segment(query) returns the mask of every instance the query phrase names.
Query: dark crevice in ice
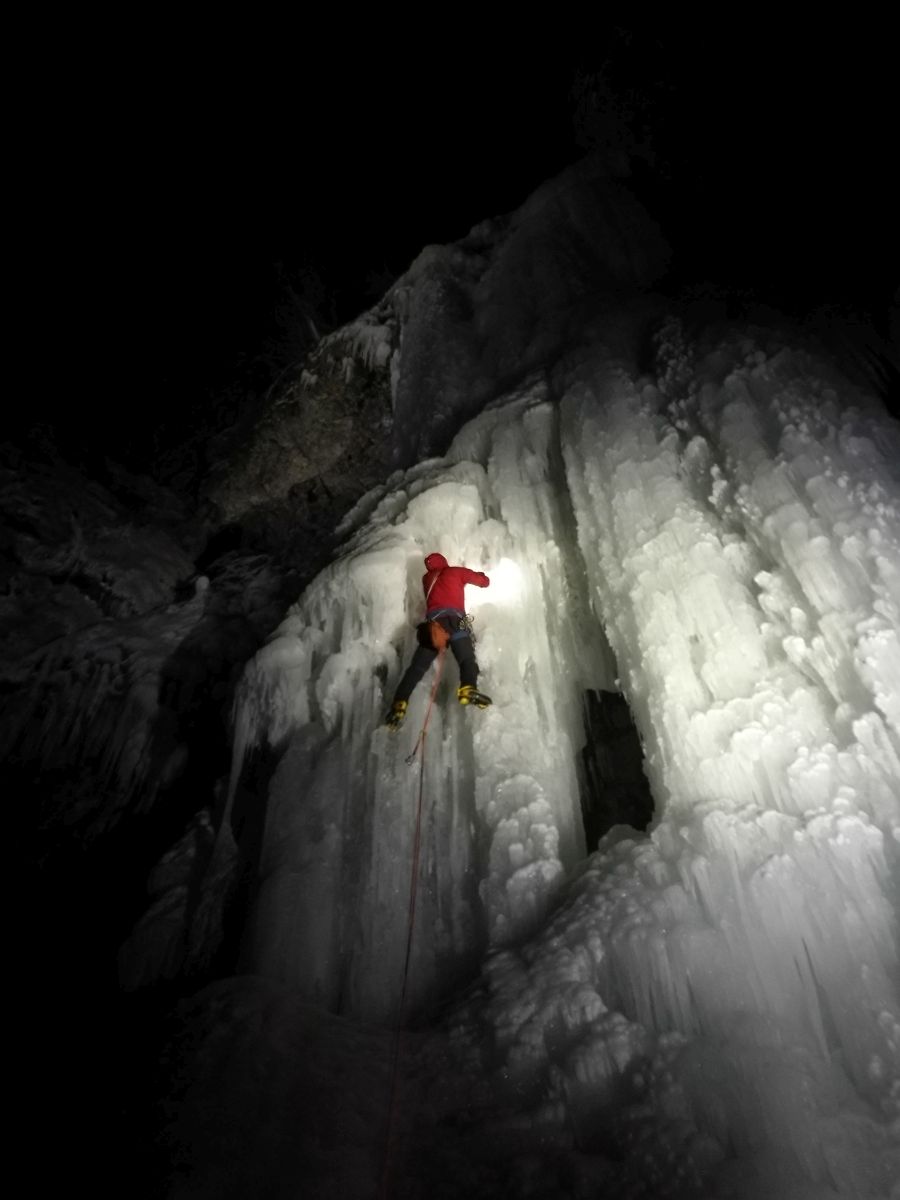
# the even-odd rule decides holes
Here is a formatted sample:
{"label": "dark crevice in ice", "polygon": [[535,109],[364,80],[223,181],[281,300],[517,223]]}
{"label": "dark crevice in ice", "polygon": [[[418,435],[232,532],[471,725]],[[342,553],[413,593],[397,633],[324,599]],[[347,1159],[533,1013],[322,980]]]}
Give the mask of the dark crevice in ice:
{"label": "dark crevice in ice", "polygon": [[629,707],[623,694],[603,690],[585,690],[584,695],[584,719],[586,743],[581,752],[581,806],[588,852],[595,850],[599,839],[614,825],[627,824],[638,830],[645,830],[653,815],[653,799],[643,767],[642,745]]}

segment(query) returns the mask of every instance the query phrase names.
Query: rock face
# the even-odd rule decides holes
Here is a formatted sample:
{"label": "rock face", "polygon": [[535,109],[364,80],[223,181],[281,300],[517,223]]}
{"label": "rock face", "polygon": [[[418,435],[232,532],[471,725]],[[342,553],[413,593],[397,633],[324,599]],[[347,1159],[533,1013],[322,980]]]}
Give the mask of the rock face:
{"label": "rock face", "polygon": [[[5,531],[2,659],[6,691],[16,688],[18,700],[2,724],[4,761],[17,764],[25,774],[39,767],[38,782],[49,810],[43,818],[100,827],[114,823],[123,807],[151,803],[157,780],[171,771],[177,743],[164,744],[153,731],[161,712],[160,682],[165,664],[189,636],[202,610],[203,585],[191,585],[196,570],[188,549],[191,530],[177,499],[145,482],[120,478],[120,496],[57,460],[27,461],[10,448],[4,461],[2,500]],[[126,501],[121,494],[131,486],[145,492]],[[63,795],[55,794],[49,779],[65,784]],[[103,802],[97,802],[101,781],[105,782]],[[186,591],[194,598],[189,604],[178,596]]]}
{"label": "rock face", "polygon": [[333,516],[354,501],[360,490],[381,479],[388,461],[391,405],[389,376],[383,354],[368,355],[366,346],[342,332],[325,339],[312,351],[298,377],[285,384],[272,406],[264,413],[249,442],[213,476],[208,488],[212,499],[221,509],[225,522],[241,522],[253,515],[298,524],[305,533],[323,502]]}
{"label": "rock face", "polygon": [[588,160],[541,187],[515,214],[480,224],[453,246],[428,246],[376,306],[318,344],[301,373],[284,388],[248,440],[211,480],[210,493],[228,521],[273,519],[281,511],[286,521],[307,522],[318,489],[334,500],[332,515],[384,478],[387,468],[405,467],[444,450],[461,423],[529,373],[550,363],[586,324],[649,286],[665,268],[667,249],[658,228],[631,194]]}

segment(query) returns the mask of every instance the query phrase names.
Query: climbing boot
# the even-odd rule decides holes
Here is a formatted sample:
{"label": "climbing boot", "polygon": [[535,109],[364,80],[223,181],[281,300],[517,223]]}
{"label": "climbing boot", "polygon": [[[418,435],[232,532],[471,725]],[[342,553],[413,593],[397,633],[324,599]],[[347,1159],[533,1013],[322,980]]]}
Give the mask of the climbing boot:
{"label": "climbing boot", "polygon": [[474,685],[466,685],[458,687],[458,700],[461,705],[474,705],[479,708],[484,709],[492,704],[491,698],[484,694],[478,691]]}
{"label": "climbing boot", "polygon": [[408,705],[407,701],[398,700],[393,703],[390,711],[384,723],[390,731],[395,731],[399,729],[403,723],[406,716]]}

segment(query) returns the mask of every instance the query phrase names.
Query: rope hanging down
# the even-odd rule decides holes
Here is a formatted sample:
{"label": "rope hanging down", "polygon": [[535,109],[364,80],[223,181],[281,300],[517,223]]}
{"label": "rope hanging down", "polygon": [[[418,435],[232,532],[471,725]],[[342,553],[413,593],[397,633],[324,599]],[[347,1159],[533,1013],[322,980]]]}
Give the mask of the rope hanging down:
{"label": "rope hanging down", "polygon": [[436,672],[424,721],[413,750],[405,761],[411,766],[419,753],[420,764],[408,913],[408,931],[401,990],[393,1039],[390,1072],[390,1093],[381,1194],[382,1200],[388,1200],[389,1167],[395,1115],[401,1029],[407,990],[414,930],[419,867],[424,787],[425,746],[428,726],[441,677],[446,650],[445,646],[439,652]]}
{"label": "rope hanging down", "polygon": [[440,682],[446,650],[446,645],[439,650],[435,680],[430,693],[429,701],[422,727],[419,733],[417,740],[411,753],[405,760],[408,765],[413,764],[420,747],[422,748],[420,777],[420,801],[421,799],[421,776],[424,771],[424,744],[437,690]]}

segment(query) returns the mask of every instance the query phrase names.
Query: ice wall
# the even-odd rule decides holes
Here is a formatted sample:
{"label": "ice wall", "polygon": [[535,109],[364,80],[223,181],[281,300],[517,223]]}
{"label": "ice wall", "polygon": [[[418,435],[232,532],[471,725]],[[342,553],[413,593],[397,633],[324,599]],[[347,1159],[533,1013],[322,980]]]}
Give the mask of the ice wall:
{"label": "ice wall", "polygon": [[[413,644],[423,555],[432,549],[495,576],[475,613],[483,685],[496,703],[484,713],[455,706],[455,666],[449,661],[429,730],[424,764],[425,828],[409,1008],[440,995],[485,952],[480,990],[448,1020],[465,1071],[491,1074],[499,1094],[533,1127],[571,1132],[592,1153],[615,1143],[622,1194],[886,1196],[900,1169],[896,1138],[900,1085],[896,886],[900,827],[898,429],[879,407],[819,360],[741,333],[704,352],[687,348],[675,323],[663,328],[652,379],[595,347],[491,407],[460,432],[447,457],[398,476],[350,519],[345,550],[299,601],[245,675],[237,720],[247,746],[265,741],[276,750],[248,963],[332,1009],[383,1020],[394,1014],[402,973],[417,775],[405,762],[428,703],[427,682],[418,689],[404,733],[389,736],[378,725]],[[574,758],[582,742],[581,691],[616,686],[616,671],[643,736],[658,815],[648,836],[618,827],[584,865]]]}
{"label": "ice wall", "polygon": [[659,376],[642,380],[602,356],[576,364],[562,384],[561,439],[593,610],[602,615],[646,746],[658,817],[647,839],[621,827],[605,838],[548,927],[530,943],[487,960],[481,994],[451,1022],[456,1039],[469,1040],[473,1073],[487,1043],[498,1047],[496,1086],[514,1092],[536,1130],[573,1131],[579,1148],[625,1155],[616,1179],[626,1195],[805,1196],[887,1196],[899,1178],[900,1019],[896,916],[900,789],[898,762],[898,428],[822,362],[739,335],[705,355],[688,353],[673,325],[661,336]]}
{"label": "ice wall", "polygon": [[419,765],[406,763],[427,710],[433,674],[414,693],[405,729],[390,735],[380,725],[414,643],[414,626],[421,617],[422,559],[432,548],[492,575],[492,587],[471,599],[483,685],[495,703],[484,713],[456,705],[457,665],[448,655],[428,730],[424,759],[424,847],[416,918],[424,935],[414,945],[411,1004],[444,989],[491,944],[502,944],[533,930],[584,850],[576,772],[583,689],[612,686],[612,662],[601,636],[584,636],[584,576],[576,554],[558,450],[557,412],[537,382],[467,428],[446,460],[432,461],[394,481],[338,559],[303,596],[246,673],[237,718],[249,745],[265,737],[281,754],[271,785],[250,959],[257,970],[293,982],[311,997],[337,1010],[383,1018],[392,1015],[401,982]]}

